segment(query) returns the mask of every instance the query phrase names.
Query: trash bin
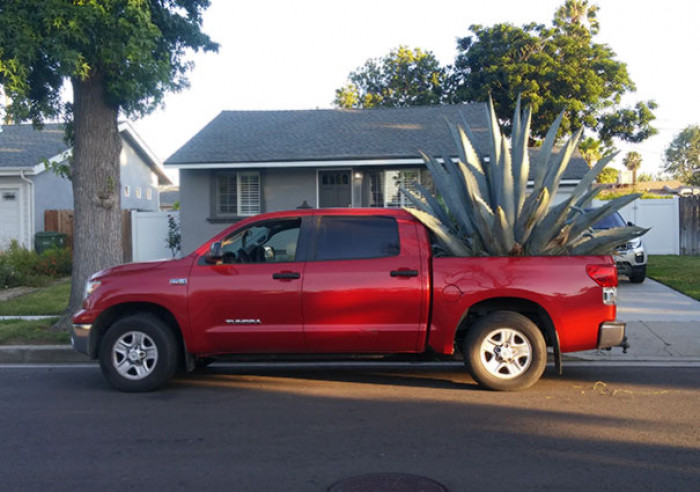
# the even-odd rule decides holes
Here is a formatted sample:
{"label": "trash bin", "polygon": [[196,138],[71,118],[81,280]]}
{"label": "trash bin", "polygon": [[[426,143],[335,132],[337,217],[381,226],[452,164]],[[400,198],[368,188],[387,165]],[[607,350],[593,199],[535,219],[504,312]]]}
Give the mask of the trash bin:
{"label": "trash bin", "polygon": [[44,232],[39,232],[35,234],[35,250],[40,255],[45,251],[52,248],[65,248],[67,238],[66,234],[57,232],[46,231]]}

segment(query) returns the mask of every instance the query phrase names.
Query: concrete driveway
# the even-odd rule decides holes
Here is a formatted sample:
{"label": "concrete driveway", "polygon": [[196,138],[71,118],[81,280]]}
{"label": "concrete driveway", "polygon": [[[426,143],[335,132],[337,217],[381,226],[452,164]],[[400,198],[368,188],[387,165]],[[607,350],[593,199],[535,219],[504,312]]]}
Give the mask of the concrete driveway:
{"label": "concrete driveway", "polygon": [[647,279],[641,284],[633,284],[623,280],[619,286],[618,319],[627,323],[627,334],[631,347],[625,355],[618,347],[609,351],[590,351],[569,355],[589,360],[634,361],[651,361],[700,362],[700,302],[682,294],[651,279]]}

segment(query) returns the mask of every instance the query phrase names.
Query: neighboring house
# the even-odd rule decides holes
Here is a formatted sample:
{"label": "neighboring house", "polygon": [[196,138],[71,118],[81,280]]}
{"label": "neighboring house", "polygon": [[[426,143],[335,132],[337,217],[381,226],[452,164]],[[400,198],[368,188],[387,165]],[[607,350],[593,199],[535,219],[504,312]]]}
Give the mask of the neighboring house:
{"label": "neighboring house", "polygon": [[[476,150],[484,157],[488,152],[487,107],[482,103],[471,104],[366,110],[234,111],[222,112],[165,162],[165,166],[179,169],[183,253],[188,253],[229,224],[247,216],[305,206],[318,207],[398,207],[406,204],[405,199],[398,191],[398,184],[415,179],[430,186],[430,177],[418,151],[437,156],[455,152],[455,144],[445,121],[461,124],[466,121],[474,133]],[[582,158],[574,158],[564,175],[561,193],[569,193],[589,168]]]}
{"label": "neighboring house", "polygon": [[168,185],[160,187],[160,211],[168,211],[175,210],[177,206],[179,209],[179,199],[180,201],[179,187],[176,185]]}
{"label": "neighboring house", "polygon": [[[71,182],[48,169],[44,162],[65,163],[70,156],[71,150],[63,140],[64,134],[62,125],[48,124],[41,130],[36,130],[30,125],[3,125],[0,129],[0,249],[5,248],[11,240],[16,240],[24,247],[33,248],[35,232],[44,231],[44,211],[53,209],[66,210],[74,209]],[[162,170],[160,161],[148,148],[127,122],[119,124],[119,131],[122,139],[121,164],[121,208],[148,211],[159,211],[159,185],[172,184]]]}

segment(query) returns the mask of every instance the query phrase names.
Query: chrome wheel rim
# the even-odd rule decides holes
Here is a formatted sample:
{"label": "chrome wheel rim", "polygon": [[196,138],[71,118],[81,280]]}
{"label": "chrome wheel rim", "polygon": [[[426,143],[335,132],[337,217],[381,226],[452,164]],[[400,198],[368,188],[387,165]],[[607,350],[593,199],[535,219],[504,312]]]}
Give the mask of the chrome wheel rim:
{"label": "chrome wheel rim", "polygon": [[500,328],[489,333],[480,345],[479,356],[483,366],[489,374],[500,379],[513,379],[525,373],[531,365],[533,351],[530,341],[520,331],[509,328]]}
{"label": "chrome wheel rim", "polygon": [[113,346],[112,355],[112,363],[117,372],[123,377],[130,380],[141,380],[152,374],[156,367],[158,359],[158,349],[153,339],[145,333],[137,331],[131,331],[120,336]]}

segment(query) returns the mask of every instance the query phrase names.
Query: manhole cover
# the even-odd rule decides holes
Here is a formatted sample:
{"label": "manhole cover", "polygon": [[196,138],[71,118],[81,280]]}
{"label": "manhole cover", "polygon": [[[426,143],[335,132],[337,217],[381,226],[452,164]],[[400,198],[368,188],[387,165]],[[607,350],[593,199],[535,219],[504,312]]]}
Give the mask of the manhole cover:
{"label": "manhole cover", "polygon": [[393,473],[376,473],[353,477],[338,482],[329,488],[327,492],[448,492],[447,488],[431,479],[424,477],[409,474]]}

